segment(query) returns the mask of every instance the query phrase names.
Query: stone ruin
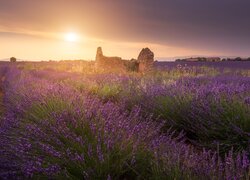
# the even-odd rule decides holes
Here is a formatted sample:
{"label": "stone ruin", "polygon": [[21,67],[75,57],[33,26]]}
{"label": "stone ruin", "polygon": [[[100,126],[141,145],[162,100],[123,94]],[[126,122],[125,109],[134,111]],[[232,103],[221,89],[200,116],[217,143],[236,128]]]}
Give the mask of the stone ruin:
{"label": "stone ruin", "polygon": [[125,60],[120,57],[108,57],[103,55],[102,48],[100,47],[97,48],[96,59],[95,58],[97,67],[107,69],[115,68],[118,69],[124,69],[129,71],[144,72],[151,70],[153,66],[154,60],[154,53],[148,48],[143,48],[139,54],[138,58],[137,59]]}
{"label": "stone ruin", "polygon": [[139,67],[138,68],[139,72],[143,72],[149,70],[153,67],[154,59],[154,53],[148,48],[143,48],[140,53],[137,59],[138,63],[139,63]]}
{"label": "stone ruin", "polygon": [[96,64],[97,62],[98,66],[103,67],[117,67],[115,66],[123,64],[123,62],[122,58],[118,57],[108,57],[103,55],[102,48],[100,47],[97,48],[96,59]]}

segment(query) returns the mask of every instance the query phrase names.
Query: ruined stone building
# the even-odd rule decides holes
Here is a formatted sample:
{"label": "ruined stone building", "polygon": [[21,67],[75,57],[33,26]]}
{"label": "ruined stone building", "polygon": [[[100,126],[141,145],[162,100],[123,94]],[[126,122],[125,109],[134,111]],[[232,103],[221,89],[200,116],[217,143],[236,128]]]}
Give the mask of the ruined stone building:
{"label": "ruined stone building", "polygon": [[106,69],[111,68],[124,69],[129,71],[144,72],[149,70],[152,68],[154,61],[154,53],[148,48],[143,48],[140,53],[137,59],[125,60],[120,57],[108,57],[103,55],[102,48],[100,47],[97,48],[96,59],[96,64],[98,67]]}
{"label": "ruined stone building", "polygon": [[137,59],[137,61],[139,64],[138,71],[141,72],[147,71],[151,69],[153,67],[154,59],[154,53],[148,48],[143,48],[140,53]]}

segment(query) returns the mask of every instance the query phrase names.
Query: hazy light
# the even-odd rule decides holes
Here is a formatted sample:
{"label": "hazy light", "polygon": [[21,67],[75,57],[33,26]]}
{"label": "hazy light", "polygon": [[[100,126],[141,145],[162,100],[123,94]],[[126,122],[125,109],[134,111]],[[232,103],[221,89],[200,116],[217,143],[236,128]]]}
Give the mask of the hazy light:
{"label": "hazy light", "polygon": [[75,33],[72,32],[65,34],[65,40],[71,42],[75,42],[79,40],[79,36]]}

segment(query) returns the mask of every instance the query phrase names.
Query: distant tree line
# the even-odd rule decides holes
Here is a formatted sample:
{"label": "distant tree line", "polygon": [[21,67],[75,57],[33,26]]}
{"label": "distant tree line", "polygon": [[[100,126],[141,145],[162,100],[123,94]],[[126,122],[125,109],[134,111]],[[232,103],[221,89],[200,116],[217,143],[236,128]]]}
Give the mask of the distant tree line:
{"label": "distant tree line", "polygon": [[237,57],[235,58],[223,58],[222,61],[250,61],[250,57],[246,58]]}
{"label": "distant tree line", "polygon": [[191,62],[213,62],[228,61],[250,61],[250,57],[246,58],[237,57],[235,58],[228,58],[212,57],[194,57],[196,58],[191,57],[191,58],[178,59],[174,60],[178,62],[180,61]]}

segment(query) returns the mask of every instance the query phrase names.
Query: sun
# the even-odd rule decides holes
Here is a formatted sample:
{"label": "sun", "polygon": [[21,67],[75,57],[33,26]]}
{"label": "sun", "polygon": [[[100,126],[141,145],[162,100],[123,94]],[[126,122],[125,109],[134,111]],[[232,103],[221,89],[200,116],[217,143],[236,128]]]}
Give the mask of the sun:
{"label": "sun", "polygon": [[72,32],[68,32],[70,33],[66,33],[64,37],[65,40],[69,42],[75,42],[79,40],[79,37],[76,33]]}

